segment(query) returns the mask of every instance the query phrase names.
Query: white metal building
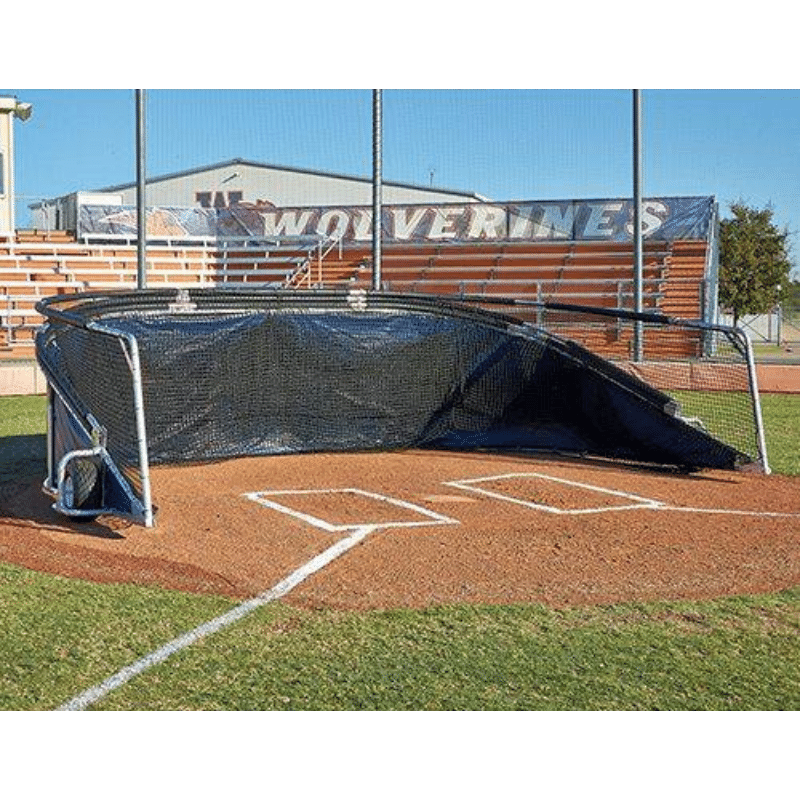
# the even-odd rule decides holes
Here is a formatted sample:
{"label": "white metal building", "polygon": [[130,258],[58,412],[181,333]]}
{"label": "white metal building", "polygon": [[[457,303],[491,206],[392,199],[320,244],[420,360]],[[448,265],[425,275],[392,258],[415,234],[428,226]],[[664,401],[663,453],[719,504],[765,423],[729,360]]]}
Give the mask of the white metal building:
{"label": "white metal building", "polygon": [[[157,177],[147,178],[146,201],[148,207],[194,208],[228,208],[241,203],[265,207],[344,206],[369,206],[372,201],[372,177],[358,177],[291,167],[279,166],[237,158],[227,161]],[[81,205],[132,206],[136,205],[136,183],[131,183],[89,191],[80,191],[48,201],[32,205],[32,227],[47,230],[75,230]],[[382,201],[388,205],[480,202],[483,198],[475,193],[384,181],[382,185]]]}

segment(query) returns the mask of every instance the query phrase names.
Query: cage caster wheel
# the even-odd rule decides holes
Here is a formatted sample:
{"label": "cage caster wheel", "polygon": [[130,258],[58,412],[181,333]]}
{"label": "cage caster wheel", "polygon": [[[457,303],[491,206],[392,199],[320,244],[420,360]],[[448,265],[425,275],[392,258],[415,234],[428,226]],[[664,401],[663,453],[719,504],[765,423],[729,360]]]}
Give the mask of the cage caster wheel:
{"label": "cage caster wheel", "polygon": [[62,504],[67,509],[85,513],[72,517],[77,522],[83,523],[95,520],[100,515],[90,513],[92,509],[100,509],[102,502],[102,488],[100,471],[96,463],[83,459],[75,459],[67,467],[62,488]]}

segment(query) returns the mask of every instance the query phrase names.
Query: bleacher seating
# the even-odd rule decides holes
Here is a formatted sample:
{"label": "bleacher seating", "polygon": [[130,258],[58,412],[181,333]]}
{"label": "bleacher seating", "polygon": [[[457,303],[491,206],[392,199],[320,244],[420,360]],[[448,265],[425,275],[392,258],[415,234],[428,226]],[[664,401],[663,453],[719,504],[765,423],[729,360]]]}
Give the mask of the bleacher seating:
{"label": "bleacher seating", "polygon": [[[629,243],[591,242],[542,242],[508,243],[483,242],[476,244],[385,243],[382,249],[381,285],[388,290],[442,295],[487,297],[487,301],[506,296],[517,301],[551,301],[599,307],[633,308],[633,246]],[[41,320],[33,307],[41,297],[93,290],[111,291],[132,290],[137,286],[137,253],[135,244],[77,241],[64,232],[19,232],[13,237],[0,237],[0,358],[30,358],[33,354],[33,338]],[[372,285],[370,244],[344,245],[340,242],[316,244],[287,241],[271,243],[209,241],[176,244],[150,243],[147,252],[147,285],[154,287],[236,283],[294,288],[366,288]],[[708,242],[702,241],[644,242],[643,308],[693,320],[701,317]],[[627,356],[631,344],[612,326],[601,329],[572,331],[570,335],[603,354],[613,350]],[[522,312],[523,316],[536,321],[536,311]]]}
{"label": "bleacher seating", "polygon": [[[450,244],[432,245],[385,245],[382,251],[380,284],[388,290],[458,297],[485,297],[495,309],[497,299],[505,296],[515,301],[556,302],[594,307],[630,309],[634,308],[633,243],[589,242],[536,242],[495,244],[489,242],[477,245]],[[690,319],[701,318],[708,243],[704,241],[680,242],[645,241],[643,250],[642,309]],[[630,358],[633,347],[631,327],[610,323],[588,325],[563,325],[556,331],[607,357]],[[363,288],[373,285],[369,248],[363,247],[325,262],[319,284],[332,287],[347,285]],[[665,356],[696,355],[696,342],[677,343],[666,336],[663,348]],[[515,304],[513,313],[540,325],[541,313]],[[342,268],[342,260],[352,269],[348,276]],[[335,263],[338,272],[328,271]]]}
{"label": "bleacher seating", "polygon": [[[486,243],[478,251],[477,246],[443,245],[437,247],[389,246],[382,253],[381,283],[388,289],[443,294],[507,294],[514,298],[631,308],[633,304],[633,254],[631,245],[587,242],[562,244],[533,243],[496,245]],[[643,299],[645,307],[659,308],[675,261],[674,243],[648,242],[644,250],[643,279]],[[695,285],[703,279],[705,270],[705,242],[700,242],[700,262],[693,262],[683,274]],[[358,285],[367,285],[372,279],[370,270],[365,268],[349,277]],[[369,262],[369,251],[358,254],[363,262]],[[337,281],[325,279],[325,285],[336,285]],[[698,316],[698,309],[694,307],[692,316]]]}
{"label": "bleacher seating", "polygon": [[[13,236],[0,237],[0,358],[25,359],[33,357],[35,332],[43,320],[35,311],[35,304],[43,297],[89,291],[130,291],[137,287],[138,263],[136,246],[132,244],[79,242],[64,232],[20,232]],[[252,245],[243,243],[210,241],[187,244],[149,246],[147,250],[147,286],[156,288],[212,285],[230,283],[273,286],[283,286],[310,258],[309,245],[289,242]]]}

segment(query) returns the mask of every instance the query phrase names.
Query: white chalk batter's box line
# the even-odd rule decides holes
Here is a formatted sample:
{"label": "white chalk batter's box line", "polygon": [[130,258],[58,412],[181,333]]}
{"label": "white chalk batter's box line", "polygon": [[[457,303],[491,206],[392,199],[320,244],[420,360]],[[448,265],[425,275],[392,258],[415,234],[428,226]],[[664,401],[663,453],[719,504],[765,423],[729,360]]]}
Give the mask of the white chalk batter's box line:
{"label": "white chalk batter's box line", "polygon": [[[477,494],[503,502],[516,504],[536,511],[559,515],[585,515],[634,510],[647,510],[749,516],[760,517],[800,518],[800,514],[738,509],[703,508],[671,505],[664,502],[634,494],[536,472],[500,474],[445,482],[441,484],[470,493]],[[245,497],[264,506],[296,518],[322,530],[332,533],[346,532],[365,527],[375,530],[386,528],[415,527],[443,524],[459,524],[459,521],[417,505],[398,499],[356,488],[329,488],[323,489],[289,490],[274,490],[246,493]],[[335,524],[268,498],[280,496],[322,494],[350,493],[409,510],[422,516],[423,520]],[[534,478],[628,501],[620,504],[581,508],[561,508],[520,498],[510,494],[479,487],[477,484],[523,478]]]}
{"label": "white chalk batter's box line", "polygon": [[[630,493],[534,472],[512,473],[446,482],[445,485],[493,498],[501,501],[513,503],[536,510],[561,515],[579,515],[634,510],[648,510],[775,518],[800,518],[800,514],[789,512],[777,512],[737,509],[706,508],[670,505],[662,501],[644,497]],[[535,478],[562,484],[601,494],[622,498],[635,502],[618,505],[586,508],[567,509],[559,508],[519,498],[512,495],[477,487],[476,484],[520,478]]]}
{"label": "white chalk batter's box line", "polygon": [[[245,497],[264,506],[293,517],[325,531],[332,533],[348,532],[360,528],[369,528],[373,529],[428,526],[434,524],[460,524],[459,521],[417,505],[395,498],[355,488],[339,488],[337,489],[280,490],[246,493]],[[352,494],[405,509],[422,516],[423,520],[409,521],[394,521],[335,524],[320,518],[293,508],[289,505],[270,499],[279,496],[313,495],[315,494]]]}
{"label": "white chalk batter's box line", "polygon": [[[560,515],[576,515],[640,509],[662,509],[667,506],[663,502],[633,494],[582,483],[540,473],[513,473],[446,482],[445,485],[507,502],[513,503],[537,510]],[[534,502],[476,486],[476,484],[522,478],[535,478],[597,493],[625,499],[633,502],[617,505],[583,508],[565,509]]]}

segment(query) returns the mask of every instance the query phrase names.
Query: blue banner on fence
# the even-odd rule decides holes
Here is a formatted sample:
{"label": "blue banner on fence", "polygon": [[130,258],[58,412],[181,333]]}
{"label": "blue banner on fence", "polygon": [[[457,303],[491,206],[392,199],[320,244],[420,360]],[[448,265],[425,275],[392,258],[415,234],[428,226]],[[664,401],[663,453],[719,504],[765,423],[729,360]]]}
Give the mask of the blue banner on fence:
{"label": "blue banner on fence", "polygon": [[[384,206],[382,216],[383,241],[389,243],[572,241],[630,241],[633,236],[633,201],[629,199],[541,201]],[[177,240],[199,238],[225,239],[242,237],[276,239],[300,238],[341,240],[345,242],[369,243],[372,236],[372,208],[361,206],[280,208],[244,203],[223,208],[147,208],[147,233],[149,238]],[[716,205],[714,197],[668,197],[642,200],[641,219],[644,238],[656,240],[708,240],[713,233]],[[138,215],[132,206],[80,206],[78,222],[80,236],[136,237]]]}

